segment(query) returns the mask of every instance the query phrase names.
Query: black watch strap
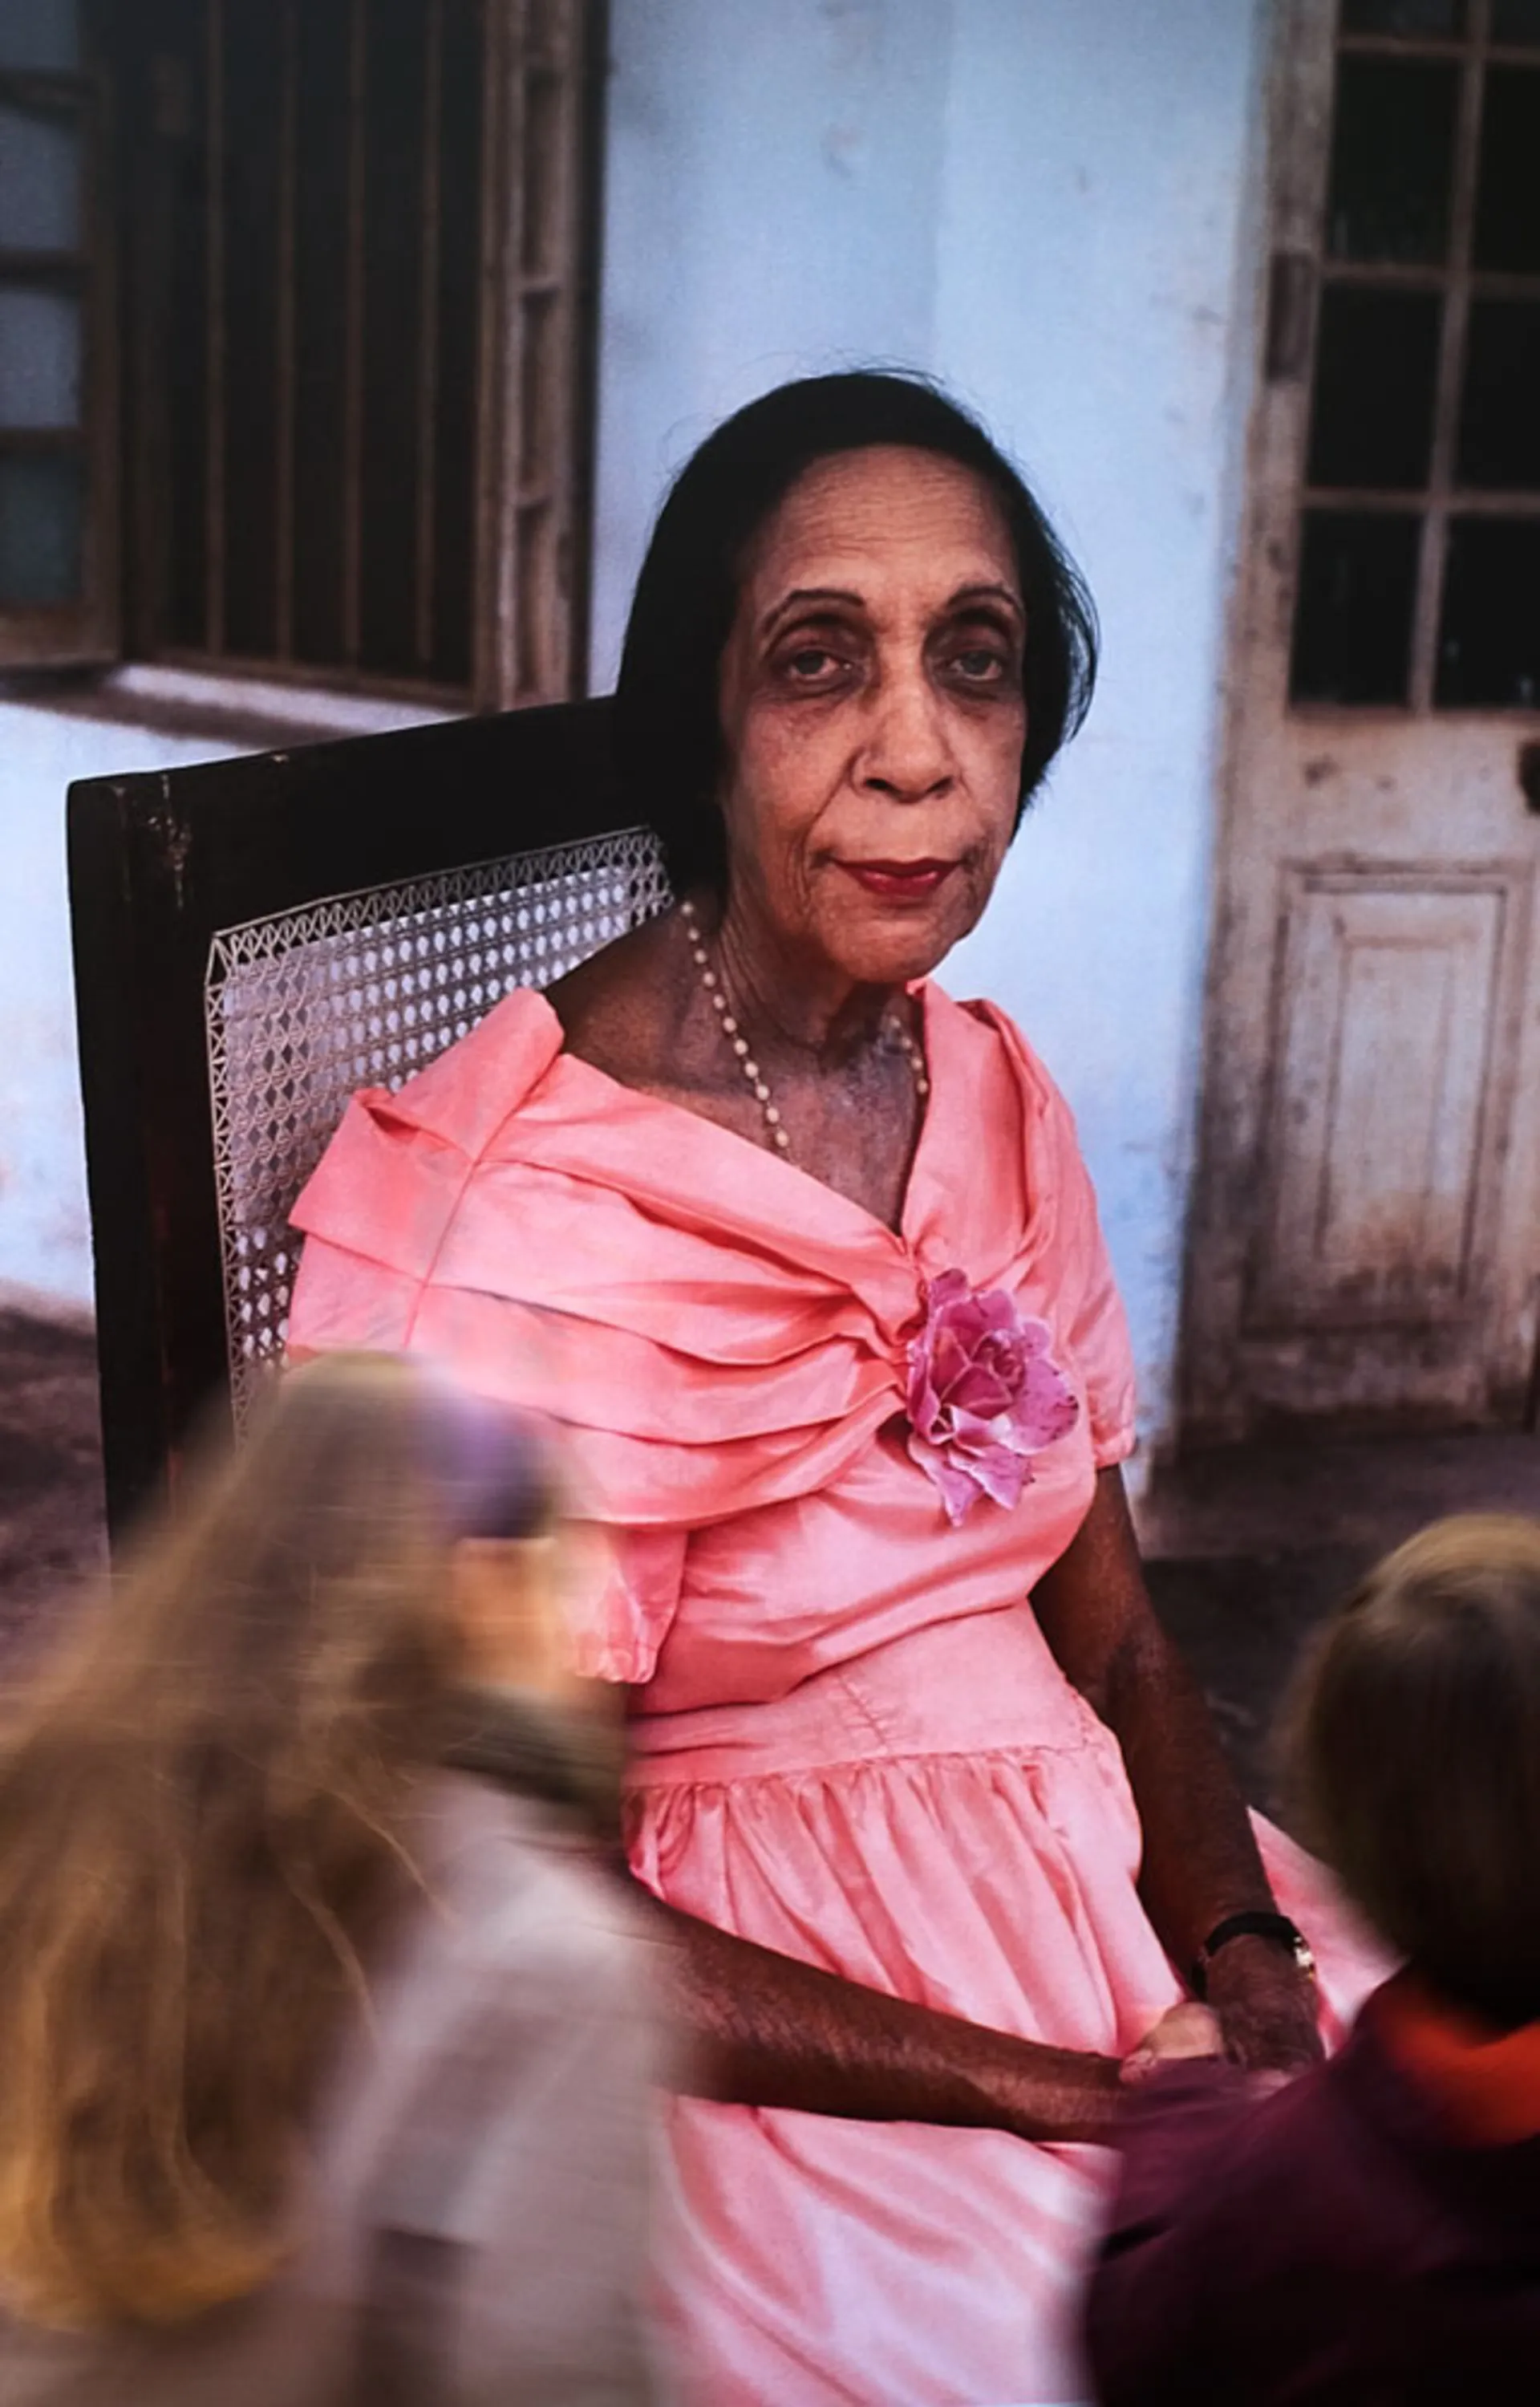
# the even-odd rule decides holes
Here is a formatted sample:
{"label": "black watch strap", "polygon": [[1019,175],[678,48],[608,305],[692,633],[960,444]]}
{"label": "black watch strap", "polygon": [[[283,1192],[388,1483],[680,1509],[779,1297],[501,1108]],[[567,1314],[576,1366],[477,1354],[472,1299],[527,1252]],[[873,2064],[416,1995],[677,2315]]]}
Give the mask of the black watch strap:
{"label": "black watch strap", "polygon": [[1232,1940],[1245,1936],[1264,1937],[1288,1949],[1300,1972],[1313,1975],[1316,1970],[1314,1956],[1303,1933],[1290,1918],[1273,1910],[1242,1910],[1222,1918],[1209,1932],[1197,1952],[1190,1974],[1190,1987],[1200,2001],[1206,1994],[1208,1967],[1216,1955]]}

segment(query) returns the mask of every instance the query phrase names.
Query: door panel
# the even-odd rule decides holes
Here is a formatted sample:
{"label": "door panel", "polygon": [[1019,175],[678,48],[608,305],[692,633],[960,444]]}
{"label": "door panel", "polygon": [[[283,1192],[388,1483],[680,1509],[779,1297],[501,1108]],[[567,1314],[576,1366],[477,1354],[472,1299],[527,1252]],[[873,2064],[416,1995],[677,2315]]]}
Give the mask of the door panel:
{"label": "door panel", "polygon": [[1252,431],[1247,574],[1237,605],[1199,1169],[1190,1249],[1183,1381],[1184,1433],[1236,1436],[1271,1417],[1477,1422],[1517,1417],[1532,1387],[1540,1259],[1540,972],[1533,903],[1540,834],[1521,761],[1540,724],[1540,22],[1490,0],[1285,0],[1274,86],[1270,322]]}
{"label": "door panel", "polygon": [[1470,1308],[1484,1121],[1512,1076],[1497,1025],[1505,934],[1527,899],[1526,881],[1502,874],[1457,882],[1414,867],[1403,873],[1306,870],[1292,876],[1275,1046],[1279,1071],[1267,1142],[1270,1226],[1249,1316],[1252,1327],[1401,1319],[1407,1308],[1438,1317]]}

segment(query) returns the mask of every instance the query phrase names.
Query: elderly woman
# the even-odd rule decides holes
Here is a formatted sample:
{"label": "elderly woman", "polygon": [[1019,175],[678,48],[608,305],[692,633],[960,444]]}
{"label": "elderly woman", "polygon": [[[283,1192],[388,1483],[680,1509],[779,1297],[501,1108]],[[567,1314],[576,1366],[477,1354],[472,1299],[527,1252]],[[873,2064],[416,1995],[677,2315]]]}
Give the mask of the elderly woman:
{"label": "elderly woman", "polygon": [[[1023,482],[975,423],[917,379],[855,374],[792,384],[750,406],[706,441],[664,506],[636,592],[617,698],[622,772],[666,847],[678,904],[543,994],[516,992],[403,1094],[360,1096],[304,1198],[293,1346],[416,1346],[564,1421],[617,1565],[586,1661],[631,1688],[630,1860],[677,1933],[702,2090],[672,2112],[680,2231],[662,2273],[703,2399],[716,2406],[1066,2400],[1084,2386],[1069,2334],[1124,2057],[1195,1980],[1244,2065],[1293,2070],[1318,2054],[1318,1988],[1268,1875],[1320,1941],[1334,1916],[1304,1858],[1247,1818],[1194,1688],[1150,1612],[1118,1470],[1135,1437],[1130,1349],[1067,1108],[1019,1032],[990,1004],[954,1003],[930,976],[983,912],[1025,804],[1088,699],[1094,645],[1089,602]],[[1328,1944],[1339,2008],[1370,1973]]]}

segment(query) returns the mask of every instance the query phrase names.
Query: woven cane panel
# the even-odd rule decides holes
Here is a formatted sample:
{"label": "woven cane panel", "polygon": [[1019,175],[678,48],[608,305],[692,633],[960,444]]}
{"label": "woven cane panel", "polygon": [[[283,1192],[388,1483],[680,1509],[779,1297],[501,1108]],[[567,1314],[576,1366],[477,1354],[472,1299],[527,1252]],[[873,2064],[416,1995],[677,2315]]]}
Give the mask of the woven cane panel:
{"label": "woven cane panel", "polygon": [[546,986],[608,942],[666,907],[671,894],[657,841],[647,830],[633,830],[343,897],[219,933],[212,945],[205,996],[233,1404],[239,1428],[260,1382],[281,1360],[299,1244],[288,1215],[356,1090],[370,1085],[394,1090],[461,1037],[516,986]]}

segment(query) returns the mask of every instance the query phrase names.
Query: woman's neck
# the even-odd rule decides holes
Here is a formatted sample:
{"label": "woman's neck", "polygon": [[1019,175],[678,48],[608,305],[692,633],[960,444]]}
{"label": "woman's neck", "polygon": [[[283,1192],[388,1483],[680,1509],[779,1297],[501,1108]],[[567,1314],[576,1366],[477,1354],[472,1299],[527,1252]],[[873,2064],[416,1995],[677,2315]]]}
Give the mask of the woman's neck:
{"label": "woman's neck", "polygon": [[789,939],[746,904],[730,895],[725,910],[715,897],[697,897],[695,906],[733,1007],[763,1051],[767,1035],[791,1054],[807,1058],[807,1067],[840,1068],[870,1049],[903,1004],[904,989],[897,985],[863,982],[849,976],[814,947]]}

